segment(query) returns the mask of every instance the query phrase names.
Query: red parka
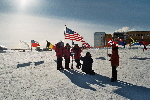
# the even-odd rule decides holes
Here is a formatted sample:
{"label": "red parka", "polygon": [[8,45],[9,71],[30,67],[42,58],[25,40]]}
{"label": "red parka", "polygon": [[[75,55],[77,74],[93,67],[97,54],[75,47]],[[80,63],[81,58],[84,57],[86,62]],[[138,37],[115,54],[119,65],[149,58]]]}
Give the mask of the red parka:
{"label": "red parka", "polygon": [[118,48],[115,43],[114,45],[113,43],[112,47],[112,51],[111,60],[111,66],[119,66],[119,61]]}
{"label": "red parka", "polygon": [[63,53],[64,47],[59,44],[61,43],[57,43],[56,46],[55,50],[57,58],[62,57],[63,57],[64,53],[64,51]]}
{"label": "red parka", "polygon": [[70,47],[66,47],[65,45],[64,50],[64,59],[66,59],[70,58]]}
{"label": "red parka", "polygon": [[74,59],[80,59],[81,53],[82,51],[79,46],[75,46],[70,50],[72,51],[76,54],[74,54]]}

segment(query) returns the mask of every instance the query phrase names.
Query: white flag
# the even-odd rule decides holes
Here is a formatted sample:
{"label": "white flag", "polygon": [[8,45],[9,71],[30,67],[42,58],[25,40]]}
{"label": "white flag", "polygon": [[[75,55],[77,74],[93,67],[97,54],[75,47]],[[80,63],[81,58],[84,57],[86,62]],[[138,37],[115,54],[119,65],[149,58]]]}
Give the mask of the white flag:
{"label": "white flag", "polygon": [[20,47],[22,47],[24,49],[30,49],[28,44],[25,42],[20,40]]}

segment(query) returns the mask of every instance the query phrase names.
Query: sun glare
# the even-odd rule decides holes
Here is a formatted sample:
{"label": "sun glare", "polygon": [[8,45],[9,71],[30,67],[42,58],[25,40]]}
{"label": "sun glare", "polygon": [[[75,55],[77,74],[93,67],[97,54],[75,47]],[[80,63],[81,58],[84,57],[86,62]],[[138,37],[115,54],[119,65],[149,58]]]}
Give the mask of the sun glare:
{"label": "sun glare", "polygon": [[34,6],[36,3],[37,5],[37,0],[19,0],[18,3],[19,1],[19,5],[21,9],[25,9],[29,7]]}
{"label": "sun glare", "polygon": [[21,0],[20,4],[21,3],[20,5],[22,5],[20,6],[24,8],[26,6],[30,3],[30,0]]}

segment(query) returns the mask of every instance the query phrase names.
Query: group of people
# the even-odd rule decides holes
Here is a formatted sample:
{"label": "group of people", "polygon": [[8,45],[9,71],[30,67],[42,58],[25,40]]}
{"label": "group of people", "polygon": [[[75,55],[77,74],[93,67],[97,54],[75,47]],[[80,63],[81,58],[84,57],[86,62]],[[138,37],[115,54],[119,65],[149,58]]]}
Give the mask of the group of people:
{"label": "group of people", "polygon": [[[64,57],[65,61],[65,69],[70,69],[69,66],[70,61],[70,57],[72,57],[72,59],[75,59],[76,65],[76,66],[79,70],[81,67],[81,70],[87,74],[94,75],[95,75],[95,73],[93,69],[92,71],[92,66],[93,60],[91,55],[90,52],[87,52],[85,56],[83,58],[81,55],[82,50],[81,49],[78,45],[79,44],[75,44],[75,45],[71,50],[71,47],[67,42],[65,47],[64,44],[61,42],[60,42],[56,44],[55,53],[56,51],[57,61],[57,70],[59,70],[64,69],[62,65],[62,61]],[[117,80],[117,72],[116,68],[119,66],[119,62],[118,47],[117,48],[116,44],[112,44],[112,54],[108,56],[110,56],[111,57],[110,62],[111,60],[112,71],[112,75],[111,82],[113,82]],[[84,61],[83,62],[83,64],[80,63],[80,60]]]}
{"label": "group of people", "polygon": [[55,53],[56,51],[57,61],[57,70],[59,70],[63,69],[62,62],[64,56],[65,62],[65,69],[70,69],[69,66],[70,61],[70,57],[73,57],[73,52],[74,54],[74,58],[76,63],[77,63],[76,67],[79,68],[81,67],[80,58],[82,50],[81,49],[78,45],[79,44],[75,44],[75,45],[71,50],[71,45],[70,47],[69,43],[66,43],[66,45],[64,48],[64,44],[61,42],[60,42],[56,44]]}
{"label": "group of people", "polygon": [[[94,75],[95,74],[93,70],[92,69],[93,58],[92,60],[91,55],[88,51],[85,56],[86,57],[82,57],[81,54],[82,50],[81,49],[78,45],[79,44],[75,44],[75,45],[71,50],[71,45],[70,47],[69,42],[68,44],[67,42],[65,47],[62,42],[60,42],[56,44],[55,53],[56,51],[57,61],[57,70],[59,70],[64,69],[62,65],[62,61],[64,57],[65,61],[65,69],[70,69],[69,66],[70,61],[70,57],[72,57],[72,59],[75,59],[76,64],[76,68],[80,69],[81,68],[83,72],[87,73],[85,74],[89,74]],[[83,62],[83,64],[80,63],[80,60],[84,61]],[[72,65],[71,70],[73,67]],[[81,66],[82,64],[82,68]]]}

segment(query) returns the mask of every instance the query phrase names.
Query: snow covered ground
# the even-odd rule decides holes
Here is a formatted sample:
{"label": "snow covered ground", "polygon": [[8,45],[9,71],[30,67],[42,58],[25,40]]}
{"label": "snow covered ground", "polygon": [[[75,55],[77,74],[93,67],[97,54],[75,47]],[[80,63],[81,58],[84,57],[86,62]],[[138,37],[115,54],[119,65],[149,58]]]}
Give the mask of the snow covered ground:
{"label": "snow covered ground", "polygon": [[[119,47],[120,65],[117,69],[118,71],[118,80],[115,82],[110,82],[111,74],[111,68],[110,64],[109,57],[106,56],[107,52],[106,48],[98,49],[91,49],[83,50],[82,55],[83,57],[87,51],[91,53],[94,61],[93,68],[97,75],[89,75],[84,73],[79,69],[74,68],[74,70],[67,70],[65,69],[60,71],[56,70],[56,57],[54,51],[44,51],[40,52],[34,51],[30,51],[22,52],[10,50],[0,52],[0,100],[150,100],[150,47],[145,51],[142,50],[143,46],[139,47],[132,47],[132,49]],[[111,53],[111,49],[109,48],[107,53]],[[76,64],[74,62],[74,67]],[[64,66],[64,59],[63,64]]]}

